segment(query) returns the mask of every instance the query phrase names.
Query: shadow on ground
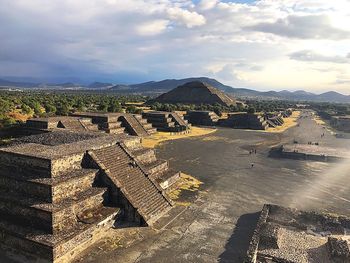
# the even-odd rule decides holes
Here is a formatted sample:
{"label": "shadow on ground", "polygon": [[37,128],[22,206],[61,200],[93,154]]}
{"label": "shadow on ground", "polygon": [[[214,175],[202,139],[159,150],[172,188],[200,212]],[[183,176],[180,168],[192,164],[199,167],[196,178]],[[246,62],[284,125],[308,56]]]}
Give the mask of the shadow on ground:
{"label": "shadow on ground", "polygon": [[248,249],[250,241],[256,226],[258,220],[260,215],[260,211],[255,213],[245,214],[240,217],[237,222],[233,233],[229,239],[225,246],[225,250],[219,257],[219,263],[226,263],[230,262],[237,263],[241,263],[244,261],[246,253]]}

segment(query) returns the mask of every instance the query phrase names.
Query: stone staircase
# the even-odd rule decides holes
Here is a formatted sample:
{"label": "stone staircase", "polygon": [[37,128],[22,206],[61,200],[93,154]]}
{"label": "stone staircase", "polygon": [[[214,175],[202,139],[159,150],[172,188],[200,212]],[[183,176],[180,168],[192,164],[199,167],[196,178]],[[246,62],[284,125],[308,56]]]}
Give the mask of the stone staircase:
{"label": "stone staircase", "polygon": [[84,125],[85,130],[90,131],[99,131],[98,125],[91,122],[93,121],[89,118],[79,118],[80,123],[81,123],[83,127]]}
{"label": "stone staircase", "polygon": [[238,113],[229,113],[227,119],[220,119],[218,123],[221,126],[229,127],[239,129],[245,129],[262,130],[266,130],[269,126],[267,122],[262,115],[258,114]]}
{"label": "stone staircase", "polygon": [[84,131],[85,129],[85,128],[79,120],[78,118],[62,118],[58,123],[58,128],[63,128],[71,130],[80,131]]}
{"label": "stone staircase", "polygon": [[126,129],[130,135],[132,135],[144,137],[148,136],[156,132],[156,129],[152,127],[152,124],[148,123],[147,124],[147,120],[143,119],[141,115],[126,114],[122,114],[124,115],[121,115],[120,120],[122,121],[123,125]]}
{"label": "stone staircase", "polygon": [[175,171],[169,168],[168,162],[164,160],[158,160],[153,149],[143,148],[141,144],[142,143],[138,143],[133,145],[132,147],[127,147],[128,150],[140,167],[146,172],[148,176],[157,187],[165,190],[177,181],[180,177],[180,171]]}
{"label": "stone staircase", "polygon": [[154,159],[150,151],[133,148],[139,153],[139,160],[137,157],[133,157],[125,145],[119,143],[104,149],[90,151],[89,154],[98,166],[121,192],[132,206],[148,225],[150,225],[171,208],[171,202],[159,187],[149,178],[147,173],[141,165],[138,164],[141,163],[140,157]]}
{"label": "stone staircase", "polygon": [[119,118],[109,118],[106,122],[102,122],[98,124],[99,130],[105,131],[106,133],[115,134],[121,134],[125,133],[125,127],[122,126],[122,122],[117,119]]}
{"label": "stone staircase", "polygon": [[214,126],[218,124],[219,117],[218,116],[215,112],[209,111],[188,111],[186,115],[185,114],[185,119],[189,121],[192,125],[199,125],[210,126]]}
{"label": "stone staircase", "polygon": [[151,112],[144,112],[142,115],[143,118],[147,119],[148,123],[151,123],[153,127],[155,127],[158,131],[175,132],[185,132],[189,130],[190,126],[186,120],[185,120],[177,114],[173,112],[167,112],[153,111]]}

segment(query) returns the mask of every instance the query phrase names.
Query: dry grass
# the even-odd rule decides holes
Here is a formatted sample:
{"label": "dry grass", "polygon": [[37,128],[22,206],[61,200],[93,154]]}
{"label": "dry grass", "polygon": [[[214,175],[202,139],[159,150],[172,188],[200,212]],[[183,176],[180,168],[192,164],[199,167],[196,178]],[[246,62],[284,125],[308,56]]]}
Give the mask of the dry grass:
{"label": "dry grass", "polygon": [[24,122],[28,120],[28,119],[33,117],[32,114],[24,114],[22,113],[18,110],[8,113],[8,116],[15,119],[16,120],[18,120]]}
{"label": "dry grass", "polygon": [[142,105],[145,103],[143,102],[125,102],[125,105]]}
{"label": "dry grass", "polygon": [[293,127],[297,125],[297,120],[299,117],[301,113],[300,111],[294,111],[291,116],[287,118],[283,118],[284,122],[285,123],[281,126],[277,126],[276,128],[269,128],[265,131],[267,132],[276,133],[281,133],[287,130],[288,129]]}
{"label": "dry grass", "polygon": [[178,133],[162,132],[158,132],[146,138],[142,138],[142,145],[147,148],[155,148],[155,147],[163,142],[173,140],[186,138],[205,135],[212,133],[216,131],[216,129],[210,128],[209,128],[192,127],[189,133]]}
{"label": "dry grass", "polygon": [[179,201],[180,196],[183,191],[186,191],[195,192],[199,190],[199,187],[204,183],[197,179],[187,174],[183,173],[181,173],[180,178],[176,184],[176,187],[172,188],[174,189],[168,193],[168,195],[177,205],[188,206],[190,205],[190,202],[187,202]]}
{"label": "dry grass", "polygon": [[325,125],[326,123],[318,116],[317,115],[314,119],[315,122],[319,125]]}

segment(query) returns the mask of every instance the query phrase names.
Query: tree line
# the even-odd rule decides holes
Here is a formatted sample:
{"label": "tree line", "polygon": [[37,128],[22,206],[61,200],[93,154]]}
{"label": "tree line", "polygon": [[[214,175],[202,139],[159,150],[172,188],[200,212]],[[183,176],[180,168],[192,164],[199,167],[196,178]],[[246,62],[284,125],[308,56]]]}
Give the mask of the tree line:
{"label": "tree line", "polygon": [[128,105],[127,102],[145,102],[148,98],[148,97],[136,95],[116,95],[76,93],[48,92],[35,92],[31,91],[27,92],[0,91],[0,127],[7,127],[20,122],[17,118],[12,117],[18,115],[24,115],[32,117],[44,117],[60,115],[66,116],[73,112],[84,111],[111,112],[121,112],[124,108],[126,112],[135,113],[140,113],[139,109],[133,105]]}

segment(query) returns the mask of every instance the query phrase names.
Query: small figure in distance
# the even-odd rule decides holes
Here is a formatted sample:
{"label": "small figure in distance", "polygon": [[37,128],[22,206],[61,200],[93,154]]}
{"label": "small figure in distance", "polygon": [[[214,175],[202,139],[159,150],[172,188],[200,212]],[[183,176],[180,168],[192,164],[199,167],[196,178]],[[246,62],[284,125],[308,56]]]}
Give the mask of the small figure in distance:
{"label": "small figure in distance", "polygon": [[251,168],[254,168],[254,163],[251,163]]}

